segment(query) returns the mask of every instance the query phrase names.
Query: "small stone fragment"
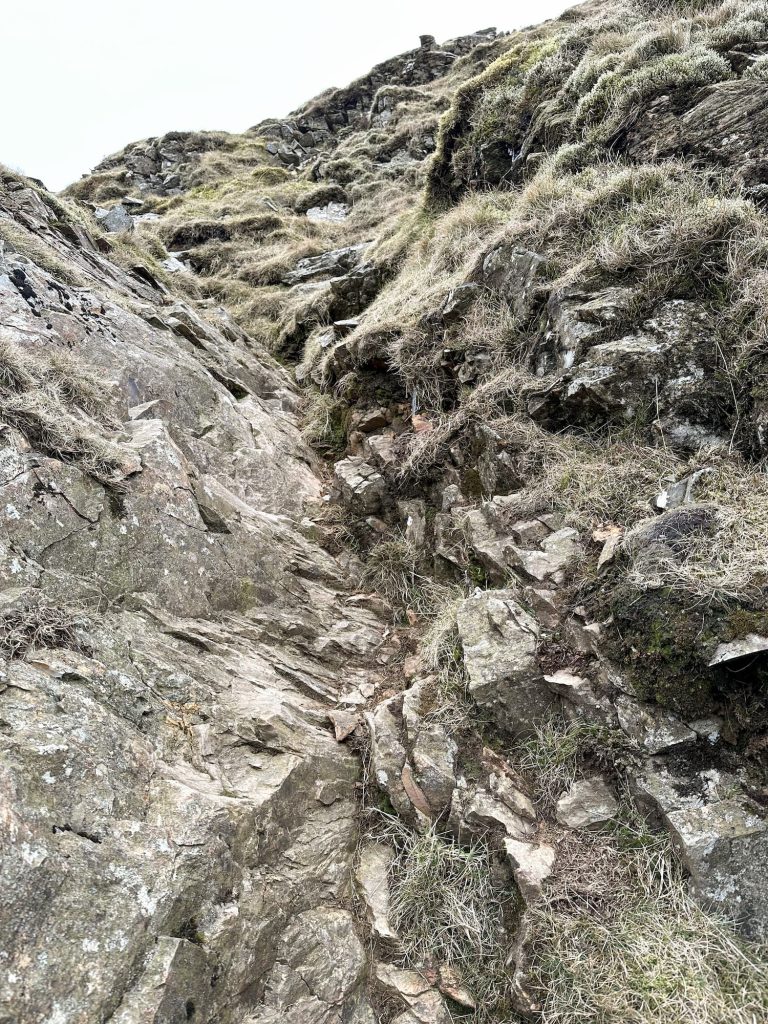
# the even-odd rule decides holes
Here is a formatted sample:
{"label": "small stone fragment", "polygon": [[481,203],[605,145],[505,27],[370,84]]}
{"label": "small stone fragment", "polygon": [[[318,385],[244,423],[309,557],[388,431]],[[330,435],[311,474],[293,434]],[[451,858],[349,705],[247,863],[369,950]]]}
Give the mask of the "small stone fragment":
{"label": "small stone fragment", "polygon": [[358,716],[342,710],[331,710],[327,712],[327,716],[333,725],[335,738],[337,742],[342,742],[350,736],[360,724],[360,720]]}
{"label": "small stone fragment", "polygon": [[558,800],[556,810],[557,820],[562,824],[572,828],[585,828],[598,827],[613,819],[619,810],[619,805],[611,789],[601,777],[594,778],[574,782],[569,791]]}
{"label": "small stone fragment", "polygon": [[511,865],[516,882],[525,901],[529,903],[537,899],[541,894],[543,883],[551,874],[556,857],[556,850],[550,845],[531,842],[526,842],[508,838],[503,842]]}

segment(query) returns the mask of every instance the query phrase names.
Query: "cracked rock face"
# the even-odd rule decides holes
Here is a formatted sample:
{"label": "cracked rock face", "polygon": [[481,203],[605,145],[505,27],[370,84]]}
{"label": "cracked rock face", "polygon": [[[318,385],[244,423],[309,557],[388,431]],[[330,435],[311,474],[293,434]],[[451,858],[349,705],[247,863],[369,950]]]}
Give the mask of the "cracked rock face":
{"label": "cracked rock face", "polygon": [[3,613],[25,622],[42,606],[60,610],[59,634],[32,636],[25,658],[4,661],[0,678],[0,804],[3,822],[0,928],[4,939],[0,1016],[20,1024],[207,1020],[370,1021],[361,985],[365,957],[351,915],[335,906],[350,876],[355,839],[357,759],[333,738],[326,716],[344,686],[370,686],[386,625],[371,611],[346,603],[346,579],[341,567],[298,528],[302,514],[321,491],[293,418],[294,399],[288,378],[266,357],[243,365],[237,354],[240,332],[218,312],[207,319],[56,232],[53,215],[35,193],[0,191],[1,215],[25,218],[88,283],[65,289],[30,259],[6,250],[0,258],[0,311],[6,342],[31,355],[70,351],[104,378],[109,420],[89,420],[89,428],[116,445],[126,472],[117,487],[96,478],[82,465],[8,427],[0,437],[0,556],[3,568]]}

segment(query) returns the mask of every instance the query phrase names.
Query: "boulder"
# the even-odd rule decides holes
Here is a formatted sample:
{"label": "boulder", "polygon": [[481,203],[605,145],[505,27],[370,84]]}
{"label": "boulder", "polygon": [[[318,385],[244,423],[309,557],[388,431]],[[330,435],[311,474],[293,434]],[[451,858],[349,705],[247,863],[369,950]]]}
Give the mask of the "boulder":
{"label": "boulder", "polygon": [[316,279],[342,276],[358,265],[368,244],[359,244],[325,252],[313,257],[308,257],[298,261],[294,269],[283,277],[283,283],[289,286]]}
{"label": "boulder", "polygon": [[718,445],[721,441],[721,395],[713,383],[719,359],[715,327],[706,311],[696,303],[683,300],[672,300],[661,305],[654,316],[633,333],[593,345],[581,359],[574,356],[573,364],[547,389],[536,394],[529,400],[528,411],[533,418],[554,429],[561,425],[593,425],[603,423],[627,423],[654,410],[654,422],[668,441],[685,450],[696,450],[705,445]]}
{"label": "boulder", "polygon": [[534,833],[534,828],[528,816],[527,807],[525,816],[510,809],[508,805],[479,787],[468,790],[457,788],[454,792],[449,817],[449,823],[455,834],[459,836],[466,831],[481,835],[491,832],[497,832],[505,836],[517,839],[525,839]]}
{"label": "boulder", "polygon": [[358,508],[365,513],[374,513],[380,510],[386,495],[386,484],[381,474],[360,456],[352,456],[338,462],[334,465],[334,478],[344,501]]}
{"label": "boulder", "polygon": [[133,218],[123,204],[117,204],[109,209],[101,210],[97,210],[96,215],[96,219],[105,231],[109,233],[114,233],[129,232],[133,230],[134,224]]}
{"label": "boulder", "polygon": [[761,941],[768,939],[768,889],[765,884],[768,867],[768,820],[764,810],[745,795],[737,778],[713,768],[686,775],[676,773],[655,760],[649,760],[644,774],[636,781],[636,795],[641,804],[656,812],[671,831],[673,842],[690,876],[692,892],[706,906],[733,920],[738,929],[747,937]]}
{"label": "boulder", "polygon": [[405,1008],[405,1013],[396,1019],[408,1021],[414,1020],[420,1024],[451,1024],[451,1016],[441,994],[417,971],[398,968],[388,964],[376,964],[375,983],[384,993]]}
{"label": "boulder", "polygon": [[512,244],[504,242],[492,249],[483,259],[481,275],[483,283],[489,288],[498,293],[512,308],[519,317],[524,318],[532,312],[536,295],[537,287],[541,285],[545,274],[545,260],[537,254],[517,248]]}
{"label": "boulder", "polygon": [[477,703],[494,714],[502,726],[515,733],[529,733],[551,710],[556,699],[546,686],[537,656],[539,635],[539,624],[520,604],[512,590],[479,591],[460,605],[457,614],[457,626],[462,645],[469,691]]}

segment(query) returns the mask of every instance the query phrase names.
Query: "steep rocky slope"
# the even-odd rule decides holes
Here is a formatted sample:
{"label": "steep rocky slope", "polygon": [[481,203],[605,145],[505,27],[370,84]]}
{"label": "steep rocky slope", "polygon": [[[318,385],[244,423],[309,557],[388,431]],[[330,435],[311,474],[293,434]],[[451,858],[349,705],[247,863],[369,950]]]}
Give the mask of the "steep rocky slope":
{"label": "steep rocky slope", "polygon": [[129,145],[59,197],[7,171],[0,178],[0,376],[3,592],[0,612],[3,829],[2,1020],[18,1022],[313,1022],[656,1021],[754,1024],[768,1015],[768,785],[768,539],[766,348],[765,94],[768,87],[768,3],[586,2],[554,22],[505,36],[488,29],[438,46],[432,38],[289,116],[237,134],[178,133]]}

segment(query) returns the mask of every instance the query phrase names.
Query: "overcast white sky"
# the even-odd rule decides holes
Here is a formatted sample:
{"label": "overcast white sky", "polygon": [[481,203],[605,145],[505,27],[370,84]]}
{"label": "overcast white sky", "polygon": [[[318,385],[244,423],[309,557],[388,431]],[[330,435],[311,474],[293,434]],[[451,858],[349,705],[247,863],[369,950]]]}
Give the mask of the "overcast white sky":
{"label": "overcast white sky", "polygon": [[239,132],[267,117],[282,116],[327,87],[344,85],[382,60],[418,45],[418,35],[431,33],[440,41],[492,25],[506,31],[557,16],[576,0],[303,0],[137,0],[127,4],[99,0],[39,0],[22,11],[18,1],[3,19],[2,66],[5,93],[0,120],[0,162],[40,179],[57,191],[128,142],[176,129],[222,129]]}

